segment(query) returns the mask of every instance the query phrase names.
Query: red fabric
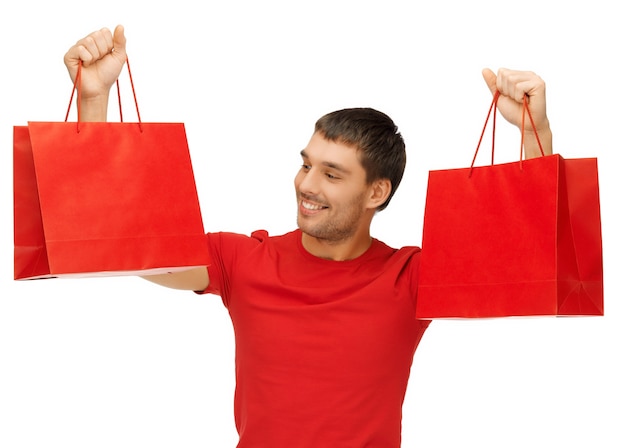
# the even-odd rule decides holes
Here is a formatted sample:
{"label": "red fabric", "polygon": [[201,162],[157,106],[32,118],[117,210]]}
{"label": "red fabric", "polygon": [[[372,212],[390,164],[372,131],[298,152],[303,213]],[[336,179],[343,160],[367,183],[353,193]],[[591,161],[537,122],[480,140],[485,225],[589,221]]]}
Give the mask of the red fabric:
{"label": "red fabric", "polygon": [[395,250],[374,239],[370,249],[358,259],[340,262],[321,259],[311,255],[302,247],[300,230],[276,237],[269,237],[266,231],[258,231],[250,237],[229,233],[209,234],[208,241],[213,264],[209,269],[211,284],[206,292],[220,295],[232,318],[236,341],[236,363],[235,420],[240,437],[239,448],[400,447],[402,406],[414,352],[429,322],[415,320],[415,302],[420,249],[411,247]]}

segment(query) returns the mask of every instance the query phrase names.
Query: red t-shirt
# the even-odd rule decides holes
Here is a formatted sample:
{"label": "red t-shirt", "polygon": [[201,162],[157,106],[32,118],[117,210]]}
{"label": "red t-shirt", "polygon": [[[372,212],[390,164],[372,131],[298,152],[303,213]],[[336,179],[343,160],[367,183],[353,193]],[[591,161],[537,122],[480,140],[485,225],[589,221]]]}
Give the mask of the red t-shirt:
{"label": "red t-shirt", "polygon": [[216,233],[207,235],[213,265],[209,266],[210,285],[205,292],[220,295],[231,316],[234,328],[236,351],[235,423],[240,437],[239,448],[349,448],[372,447],[400,447],[402,406],[415,350],[429,322],[414,319],[420,249],[413,247],[392,249],[376,239],[363,256],[347,261],[326,260],[311,255],[302,246],[300,230],[280,236],[269,237],[266,231],[254,232],[251,237],[230,233]]}

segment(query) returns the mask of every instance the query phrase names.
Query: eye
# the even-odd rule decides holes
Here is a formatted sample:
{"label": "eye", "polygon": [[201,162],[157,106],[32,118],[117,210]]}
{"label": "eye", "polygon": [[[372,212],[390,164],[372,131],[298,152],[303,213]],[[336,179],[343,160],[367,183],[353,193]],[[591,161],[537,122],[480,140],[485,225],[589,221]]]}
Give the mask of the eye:
{"label": "eye", "polygon": [[311,167],[311,166],[305,163],[303,163],[301,167],[301,169],[305,171],[309,171]]}
{"label": "eye", "polygon": [[334,175],[335,174],[330,173],[326,172],[328,173],[325,173],[326,177],[331,180],[336,180],[340,178]]}

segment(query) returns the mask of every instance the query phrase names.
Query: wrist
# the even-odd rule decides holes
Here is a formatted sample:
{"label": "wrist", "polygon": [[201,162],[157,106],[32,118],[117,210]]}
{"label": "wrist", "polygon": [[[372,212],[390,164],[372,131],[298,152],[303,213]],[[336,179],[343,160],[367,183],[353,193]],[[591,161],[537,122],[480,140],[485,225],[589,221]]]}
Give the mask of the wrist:
{"label": "wrist", "polygon": [[108,94],[104,94],[95,97],[81,98],[80,109],[79,107],[80,112],[79,121],[92,122],[101,122],[107,120],[107,113],[109,97]]}
{"label": "wrist", "polygon": [[[525,130],[524,135],[524,145],[527,158],[531,158],[540,156],[543,149],[543,155],[550,155],[553,153],[552,146],[552,133],[549,126],[545,128],[538,128],[536,136],[534,130]],[[541,145],[541,150],[537,142],[537,137]]]}

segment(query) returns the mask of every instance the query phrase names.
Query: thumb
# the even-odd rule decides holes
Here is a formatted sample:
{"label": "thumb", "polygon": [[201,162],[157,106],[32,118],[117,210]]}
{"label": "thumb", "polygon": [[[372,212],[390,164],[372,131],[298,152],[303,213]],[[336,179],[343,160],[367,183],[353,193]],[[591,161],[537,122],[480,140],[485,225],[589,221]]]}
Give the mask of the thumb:
{"label": "thumb", "polygon": [[484,68],[482,71],[482,75],[486,83],[492,94],[492,95],[496,93],[497,89],[496,81],[497,77],[495,73],[491,70],[488,68]]}
{"label": "thumb", "polygon": [[121,62],[125,61],[127,57],[126,48],[126,38],[124,32],[124,27],[121,25],[117,25],[114,31],[113,38],[113,44],[114,54],[116,53],[123,59]]}

